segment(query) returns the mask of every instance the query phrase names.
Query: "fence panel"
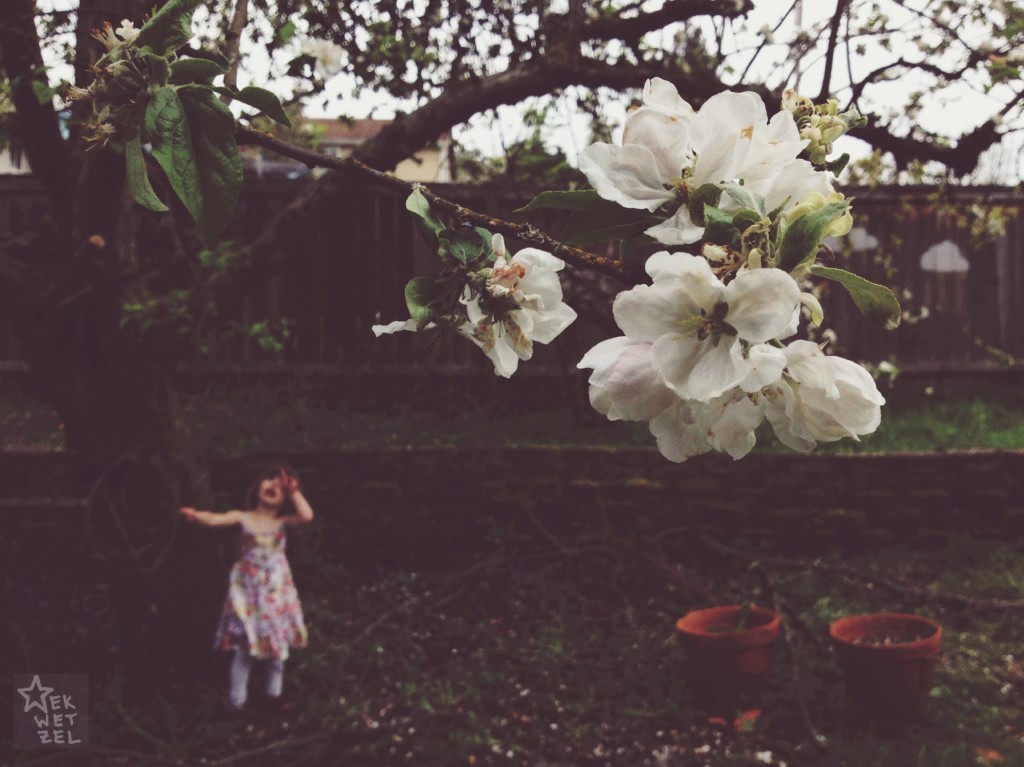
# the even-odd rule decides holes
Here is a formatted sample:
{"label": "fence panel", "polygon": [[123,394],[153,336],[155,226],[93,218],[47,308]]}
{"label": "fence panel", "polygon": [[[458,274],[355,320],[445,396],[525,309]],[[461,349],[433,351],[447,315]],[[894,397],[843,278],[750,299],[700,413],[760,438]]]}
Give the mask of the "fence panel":
{"label": "fence panel", "polygon": [[[1024,193],[990,188],[884,188],[849,191],[856,196],[854,234],[834,244],[834,265],[850,269],[874,281],[895,286],[908,317],[896,332],[867,327],[841,286],[826,283],[821,290],[827,326],[835,332],[834,350],[854,359],[872,361],[894,358],[901,367],[938,370],[994,367],[1024,357],[1024,303],[1014,300],[1024,294],[1024,268],[1020,262],[1024,245]],[[438,263],[416,232],[402,196],[380,187],[363,187],[323,215],[320,221],[293,235],[287,270],[250,297],[235,320],[242,326],[261,320],[289,320],[294,330],[287,356],[288,362],[355,371],[372,368],[406,372],[489,370],[489,364],[472,346],[456,339],[441,340],[428,351],[416,334],[402,334],[377,341],[370,331],[371,324],[407,317],[402,290],[412,276],[436,273]],[[537,348],[527,375],[570,369],[589,346],[618,332],[611,318],[610,299],[625,287],[610,278],[567,267],[563,275],[566,295],[581,317],[553,346]],[[564,222],[564,212],[538,210],[524,217],[512,213],[532,198],[533,191],[499,186],[434,185],[436,193],[468,207],[500,217],[528,222],[557,236]],[[239,208],[227,236],[243,242],[300,192],[305,182],[248,182],[244,188]],[[43,210],[38,189],[31,179],[0,177],[0,227],[8,236],[26,232]],[[274,358],[242,332],[213,345],[212,362],[229,364],[270,363]],[[19,351],[10,327],[0,322],[0,363],[19,360]],[[979,224],[985,217],[1002,220],[1002,226]]]}

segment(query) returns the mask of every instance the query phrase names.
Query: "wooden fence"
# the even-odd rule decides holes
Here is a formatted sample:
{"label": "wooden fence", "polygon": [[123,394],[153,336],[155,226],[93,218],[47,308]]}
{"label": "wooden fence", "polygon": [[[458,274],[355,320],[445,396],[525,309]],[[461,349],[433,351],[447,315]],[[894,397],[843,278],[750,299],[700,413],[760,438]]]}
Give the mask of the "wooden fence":
{"label": "wooden fence", "polygon": [[[847,267],[866,277],[896,287],[909,317],[896,332],[866,327],[852,303],[838,286],[825,285],[826,325],[835,331],[834,349],[854,359],[872,361],[893,358],[902,369],[946,370],[1015,369],[1014,359],[1024,360],[1024,307],[1017,298],[1024,295],[1024,237],[1024,193],[992,188],[886,188],[855,191],[855,233],[836,246],[834,265]],[[413,275],[430,274],[437,264],[417,235],[402,198],[384,189],[366,188],[327,212],[317,226],[295,233],[287,271],[249,299],[235,320],[245,325],[263,319],[291,321],[292,333],[286,357],[290,364],[321,370],[423,372],[488,370],[489,363],[470,345],[455,339],[427,348],[411,333],[376,340],[370,330],[374,323],[406,318],[402,287]],[[588,346],[617,332],[610,314],[610,300],[622,286],[611,279],[568,268],[563,280],[569,300],[582,316],[551,348],[539,348],[525,375],[571,369]],[[532,198],[532,191],[498,186],[434,185],[436,193],[479,211],[531,223],[557,236],[562,222],[560,213],[543,211],[524,217],[511,213]],[[304,182],[248,182],[228,236],[242,242],[296,195]],[[40,211],[38,191],[31,179],[0,177],[0,230],[14,234],[27,230]],[[274,359],[249,337],[211,338],[211,367],[271,367]],[[16,361],[20,355],[9,328],[0,324],[0,361]]]}

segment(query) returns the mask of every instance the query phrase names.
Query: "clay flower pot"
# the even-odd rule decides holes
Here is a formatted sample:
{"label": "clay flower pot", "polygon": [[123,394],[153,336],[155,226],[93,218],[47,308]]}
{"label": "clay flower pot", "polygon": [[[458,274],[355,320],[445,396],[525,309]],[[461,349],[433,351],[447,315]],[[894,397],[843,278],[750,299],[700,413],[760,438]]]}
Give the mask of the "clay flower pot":
{"label": "clay flower pot", "polygon": [[867,716],[880,722],[902,724],[913,720],[930,689],[932,675],[940,652],[942,633],[941,626],[933,620],[916,615],[895,613],[878,613],[844,617],[831,624],[830,633],[851,697]]}
{"label": "clay flower pot", "polygon": [[767,684],[774,668],[777,640],[780,628],[780,619],[776,613],[759,607],[751,607],[746,628],[736,631],[735,626],[742,607],[737,605],[690,611],[676,622],[677,635],[687,654],[691,676],[699,691],[708,697],[709,707],[716,713],[733,714],[745,698],[760,692]]}

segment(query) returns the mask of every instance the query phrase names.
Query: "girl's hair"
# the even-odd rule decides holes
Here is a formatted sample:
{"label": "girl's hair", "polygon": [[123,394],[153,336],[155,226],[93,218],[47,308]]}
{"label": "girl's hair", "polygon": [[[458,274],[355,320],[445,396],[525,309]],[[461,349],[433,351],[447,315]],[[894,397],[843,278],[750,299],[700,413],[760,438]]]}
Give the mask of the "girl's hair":
{"label": "girl's hair", "polygon": [[[296,471],[290,465],[283,463],[267,464],[257,476],[247,492],[245,502],[247,509],[255,509],[258,503],[259,488],[262,481],[279,477],[282,470],[290,477],[298,478]],[[298,513],[290,497],[286,496],[277,513],[278,517],[293,515]]]}

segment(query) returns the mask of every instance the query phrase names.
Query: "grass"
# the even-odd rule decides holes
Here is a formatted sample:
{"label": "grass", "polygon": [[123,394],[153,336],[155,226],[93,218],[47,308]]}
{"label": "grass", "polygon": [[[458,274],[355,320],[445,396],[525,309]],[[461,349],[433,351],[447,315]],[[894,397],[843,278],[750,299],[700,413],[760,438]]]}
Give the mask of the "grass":
{"label": "grass", "polygon": [[[216,390],[183,398],[183,407],[218,454],[235,455],[258,452],[292,452],[314,450],[366,450],[412,446],[508,447],[538,445],[590,446],[595,445],[655,449],[645,423],[610,423],[583,405],[575,412],[568,407],[544,408],[526,397],[492,404],[471,398],[421,404],[401,401],[371,408],[312,395],[294,387],[273,387],[257,384],[244,389]],[[983,449],[1024,450],[1024,388],[1002,384],[971,392],[925,394],[923,390],[890,392],[880,429],[858,442],[847,440],[817,447],[819,453],[876,453]],[[3,449],[60,450],[64,440],[57,414],[46,404],[8,385],[0,385],[0,431]],[[759,431],[756,452],[787,452],[764,423]]]}
{"label": "grass", "polygon": [[[322,449],[355,450],[416,446],[509,447],[544,444],[579,446],[595,445],[654,449],[654,441],[644,423],[608,422],[585,406],[575,413],[568,408],[538,408],[535,403],[501,403],[497,406],[469,400],[421,409],[399,401],[387,409],[363,410],[349,403],[332,403],[314,397],[258,387],[226,395],[213,392],[189,403],[217,450],[231,455],[265,451]],[[883,421],[877,432],[857,442],[850,440],[820,445],[818,451],[844,453],[868,452],[941,451],[972,449],[1024,450],[1024,388],[1003,385],[979,393],[949,394],[898,393],[883,410]],[[759,432],[757,451],[790,452],[774,438],[766,423]]]}

